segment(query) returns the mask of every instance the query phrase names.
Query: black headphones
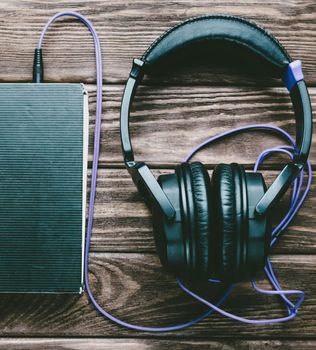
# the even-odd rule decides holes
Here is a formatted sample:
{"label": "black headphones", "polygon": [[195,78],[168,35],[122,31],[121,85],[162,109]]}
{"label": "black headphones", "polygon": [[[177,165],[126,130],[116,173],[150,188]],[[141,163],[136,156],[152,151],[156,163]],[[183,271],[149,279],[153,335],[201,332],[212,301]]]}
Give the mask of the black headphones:
{"label": "black headphones", "polygon": [[[312,133],[312,114],[310,100],[299,61],[292,61],[288,53],[274,37],[255,24],[239,17],[217,15],[197,17],[185,21],[168,30],[153,43],[140,59],[135,59],[123,96],[121,108],[121,139],[125,164],[138,189],[153,212],[153,225],[158,253],[162,264],[175,274],[183,277],[202,280],[214,278],[229,282],[252,278],[258,270],[264,266],[268,252],[271,233],[269,215],[271,207],[276,204],[306,163],[311,145]],[[177,166],[174,174],[160,175],[157,181],[145,163],[135,161],[129,133],[129,119],[130,109],[136,89],[147,69],[170,54],[193,43],[206,41],[214,42],[218,40],[233,43],[240,48],[245,48],[273,66],[278,76],[283,79],[290,93],[296,119],[296,148],[293,161],[287,164],[267,190],[262,173],[246,172],[240,164],[220,164],[215,167],[211,180],[205,167],[200,162],[184,163]]]}

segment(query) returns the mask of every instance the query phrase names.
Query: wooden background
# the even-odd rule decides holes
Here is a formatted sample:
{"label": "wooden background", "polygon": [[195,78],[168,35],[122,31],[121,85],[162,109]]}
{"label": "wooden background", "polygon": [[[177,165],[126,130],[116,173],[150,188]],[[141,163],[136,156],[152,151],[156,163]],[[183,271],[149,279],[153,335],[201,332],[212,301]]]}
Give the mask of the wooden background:
{"label": "wooden background", "polygon": [[[42,28],[50,16],[61,10],[76,10],[87,16],[94,24],[101,38],[104,67],[104,103],[101,154],[90,267],[92,287],[100,304],[115,315],[131,322],[148,326],[161,326],[186,320],[199,314],[204,309],[181,293],[172,278],[164,273],[155,254],[150,216],[123,167],[119,136],[119,108],[124,84],[134,57],[139,57],[152,41],[169,27],[189,17],[211,13],[226,13],[244,16],[256,21],[276,35],[294,57],[302,60],[315,111],[316,107],[316,0],[255,0],[247,1],[225,0],[211,1],[99,0],[83,1],[1,0],[0,5],[0,81],[30,81],[33,55]],[[316,244],[315,185],[303,208],[273,252],[273,261],[284,288],[302,288],[306,293],[306,299],[296,320],[284,324],[252,326],[236,322],[215,314],[194,327],[173,333],[158,334],[138,333],[121,328],[100,316],[92,306],[86,295],[80,297],[13,295],[2,295],[0,299],[0,349],[185,349],[316,349]],[[139,159],[145,160],[155,168],[155,173],[169,172],[194,145],[208,137],[231,128],[251,123],[274,123],[293,134],[295,125],[288,93],[276,79],[257,77],[226,66],[200,65],[189,64],[168,75],[146,79],[145,84],[138,91],[131,125],[135,151]],[[94,123],[95,103],[95,72],[92,40],[87,30],[75,20],[61,20],[52,27],[44,42],[45,73],[48,82],[85,82],[90,93],[91,137]],[[237,161],[250,168],[259,152],[268,146],[279,144],[280,140],[262,133],[254,133],[235,137],[204,151],[197,157],[212,169],[215,163]],[[258,296],[247,283],[238,286],[225,305],[227,310],[248,317],[275,317],[283,315],[285,311],[277,298]],[[282,160],[278,158],[267,161],[264,173],[269,182],[274,178]],[[313,143],[311,159],[315,164],[316,154]],[[260,285],[267,287],[266,281],[260,276]]]}

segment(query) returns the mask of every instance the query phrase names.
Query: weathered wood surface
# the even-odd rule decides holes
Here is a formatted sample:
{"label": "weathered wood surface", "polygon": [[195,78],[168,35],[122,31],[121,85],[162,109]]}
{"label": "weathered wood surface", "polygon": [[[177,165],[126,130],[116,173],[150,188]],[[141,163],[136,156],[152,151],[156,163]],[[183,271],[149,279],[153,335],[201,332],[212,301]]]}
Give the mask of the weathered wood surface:
{"label": "weathered wood surface", "polygon": [[[297,0],[285,1],[281,0],[261,1],[256,0],[248,1],[218,0],[212,1],[206,0],[196,1],[188,0],[176,1],[164,0],[157,2],[150,0],[127,1],[121,0],[70,1],[66,0],[47,1],[25,0],[3,0],[0,5],[1,15],[1,27],[0,32],[2,53],[0,79],[5,81],[10,80],[26,81],[30,79],[33,53],[43,26],[49,17],[61,10],[78,10],[92,21],[100,35],[104,58],[104,76],[107,82],[120,82],[125,81],[130,69],[132,58],[141,56],[150,43],[171,26],[189,17],[207,14],[226,13],[243,16],[256,21],[274,34],[284,45],[294,58],[303,60],[308,83],[316,84],[316,67],[313,60],[316,55],[316,5],[314,0]],[[92,41],[87,30],[83,29],[80,24],[72,20],[67,23],[67,32],[65,23],[57,23],[50,30],[44,43],[46,71],[46,78],[51,81],[94,81],[94,62]],[[231,77],[231,72],[222,76],[223,68],[218,70],[208,66],[208,73],[202,72],[199,67],[190,69],[190,74],[184,73],[180,75],[185,82],[202,81],[209,83],[233,83],[240,84],[240,77]],[[253,82],[252,77],[244,78],[242,83]],[[173,77],[178,81],[180,77]],[[224,71],[228,71],[227,66]]]}
{"label": "weathered wood surface", "polygon": [[[99,171],[92,243],[92,250],[100,252],[154,252],[155,250],[150,213],[141,198],[128,173],[125,169],[103,169]],[[305,203],[294,221],[284,233],[278,245],[274,248],[274,252],[282,253],[311,254],[316,254],[316,219],[315,215],[316,205],[316,185],[313,183],[311,191]],[[284,200],[277,213],[275,221],[280,220],[287,207],[288,200]],[[276,176],[278,172],[272,171],[264,171],[264,176],[268,185]],[[173,168],[168,170],[154,170],[155,177],[163,173],[174,172]]]}
{"label": "weathered wood surface", "polygon": [[[127,321],[149,326],[166,325],[191,319],[201,314],[205,309],[184,294],[178,287],[173,277],[164,272],[155,254],[131,254],[92,253],[90,259],[90,277],[92,288],[98,301],[106,310]],[[0,300],[1,317],[0,326],[2,336],[73,337],[93,336],[98,337],[141,337],[146,336],[159,337],[163,334],[152,334],[129,331],[116,325],[100,316],[84,294],[83,296],[41,295],[3,295]],[[163,335],[174,338],[205,338],[214,337],[227,339],[241,338],[264,339],[268,334],[270,339],[297,337],[313,338],[315,333],[316,291],[315,279],[316,275],[316,255],[277,255],[272,257],[281,285],[285,288],[303,289],[306,294],[306,301],[295,321],[283,324],[251,326],[230,320],[218,314],[213,315],[190,329]],[[282,316],[286,312],[276,297],[264,296],[253,291],[249,283],[237,285],[225,305],[225,309],[246,317],[262,318]],[[211,300],[216,301],[216,296],[221,290],[204,286],[201,292]],[[269,288],[259,275],[258,284],[264,288]]]}
{"label": "weathered wood surface", "polygon": [[192,350],[201,349],[210,350],[247,350],[251,349],[264,350],[281,350],[285,349],[292,350],[314,350],[316,346],[316,342],[312,340],[308,341],[300,341],[296,340],[292,341],[280,340],[265,340],[261,341],[251,340],[240,340],[230,341],[224,340],[220,341],[212,340],[208,341],[202,340],[168,340],[146,339],[119,339],[115,338],[111,339],[97,339],[93,338],[87,339],[70,339],[66,338],[60,339],[45,338],[35,339],[25,338],[19,339],[11,338],[7,339],[0,339],[0,349],[5,350],[9,349],[16,350],[34,349],[35,350],[84,350],[88,349],[103,350],[157,350],[173,349]]}
{"label": "weathered wood surface", "polygon": [[[184,295],[177,287],[173,278],[164,272],[155,253],[150,215],[123,166],[119,135],[119,108],[124,85],[134,57],[139,57],[153,40],[171,26],[188,17],[212,13],[230,13],[252,19],[273,33],[289,51],[293,58],[302,60],[306,79],[309,84],[314,111],[316,107],[316,4],[314,0],[267,1],[201,0],[162,1],[142,0],[132,1],[116,0],[102,1],[62,0],[50,1],[28,0],[3,0],[0,4],[0,30],[1,58],[0,81],[29,81],[31,77],[33,55],[41,30],[49,17],[59,11],[76,10],[87,16],[94,24],[101,39],[104,67],[104,104],[100,165],[93,232],[90,277],[92,287],[100,304],[115,315],[128,321],[150,326],[164,325],[186,320],[199,314],[204,309]],[[99,315],[88,300],[86,293],[82,297],[26,295],[3,295],[0,301],[0,349],[169,349],[314,349],[316,322],[316,253],[315,184],[302,210],[273,251],[273,258],[283,288],[300,288],[306,292],[306,300],[297,318],[291,322],[277,325],[251,326],[235,322],[216,314],[192,328],[178,332],[159,335],[133,332],[116,326]],[[145,78],[145,85],[139,88],[133,108],[131,126],[135,156],[156,168],[155,175],[168,172],[195,146],[206,138],[235,127],[252,123],[268,123],[280,126],[293,135],[295,125],[289,97],[280,81],[245,71],[244,67],[211,64],[195,61],[177,68],[174,72]],[[44,43],[45,76],[48,82],[85,82],[89,91],[90,127],[90,146],[92,142],[95,107],[95,72],[92,40],[89,33],[76,20],[61,20],[50,29]],[[238,136],[203,151],[196,158],[212,169],[216,163],[236,161],[250,169],[261,150],[281,142],[273,136],[257,132]],[[284,310],[277,298],[258,295],[246,284],[240,284],[225,305],[226,309],[247,317],[274,317],[284,315]],[[266,160],[264,173],[269,183],[285,158]],[[315,140],[311,152],[311,161],[316,162]],[[208,294],[213,300],[218,291],[213,290]],[[260,285],[269,286],[259,277]],[[286,209],[284,204],[279,214]]]}
{"label": "weathered wood surface", "polygon": [[[239,126],[251,124],[272,124],[283,128],[293,136],[295,135],[295,120],[288,92],[283,88],[220,87],[198,86],[191,87],[149,86],[142,86],[137,93],[130,124],[132,140],[136,159],[144,161],[156,167],[167,167],[174,166],[182,160],[193,148],[206,139],[210,137]],[[282,144],[283,140],[268,132],[247,132],[215,144],[200,152],[195,158],[210,166],[223,162],[238,162],[251,167],[260,153],[266,148]],[[104,92],[104,108],[101,141],[100,164],[109,163],[115,166],[122,166],[122,156],[119,132],[119,118],[120,104],[124,85],[107,85]],[[95,89],[93,85],[88,85],[91,118],[90,133],[90,155],[92,154],[95,102]],[[268,167],[280,165],[282,157],[278,156],[266,160],[264,164]],[[316,88],[310,88],[311,97],[314,110],[316,110]],[[315,136],[311,153],[311,159],[314,164],[316,157]]]}

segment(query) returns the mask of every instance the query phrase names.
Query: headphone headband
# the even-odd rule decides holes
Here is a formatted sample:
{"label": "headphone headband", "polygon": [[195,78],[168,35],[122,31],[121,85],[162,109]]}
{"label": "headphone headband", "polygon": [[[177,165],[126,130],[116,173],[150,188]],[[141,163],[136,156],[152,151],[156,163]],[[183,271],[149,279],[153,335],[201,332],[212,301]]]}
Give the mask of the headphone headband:
{"label": "headphone headband", "polygon": [[263,216],[271,206],[277,202],[303,167],[307,160],[311,144],[312,134],[312,113],[310,99],[303,75],[300,61],[292,61],[287,52],[275,38],[260,27],[253,23],[238,17],[226,16],[203,16],[193,18],[183,22],[170,29],[155,41],[143,55],[141,60],[135,58],[124,92],[121,107],[120,126],[122,146],[125,163],[132,177],[135,184],[148,202],[153,201],[159,206],[167,218],[172,219],[175,214],[174,208],[145,163],[135,162],[129,132],[129,121],[130,109],[136,89],[144,74],[146,67],[158,62],[172,52],[196,42],[205,40],[210,41],[219,39],[237,44],[237,46],[246,47],[270,63],[276,68],[288,89],[292,100],[296,121],[296,149],[293,161],[287,164],[256,206],[256,213]]}
{"label": "headphone headband", "polygon": [[291,59],[287,52],[276,38],[254,23],[239,17],[223,15],[207,15],[205,16],[193,17],[176,25],[168,30],[153,42],[143,55],[141,59],[146,62],[146,66],[153,64],[173,52],[190,45],[191,43],[205,41],[221,40],[228,41],[247,48],[263,58],[279,69],[282,69],[290,63]]}

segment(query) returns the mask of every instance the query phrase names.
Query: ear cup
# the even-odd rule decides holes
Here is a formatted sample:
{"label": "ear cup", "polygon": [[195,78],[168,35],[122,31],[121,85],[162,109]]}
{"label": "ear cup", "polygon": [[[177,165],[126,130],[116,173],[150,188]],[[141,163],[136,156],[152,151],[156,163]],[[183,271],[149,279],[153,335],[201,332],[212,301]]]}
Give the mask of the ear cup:
{"label": "ear cup", "polygon": [[255,212],[255,207],[266,191],[266,186],[262,174],[258,172],[247,172],[246,174],[248,201],[248,225],[249,229],[247,243],[247,253],[245,270],[247,274],[245,274],[246,278],[252,278],[259,269],[263,268],[266,262],[271,241],[271,228],[269,216],[258,217]]}
{"label": "ear cup", "polygon": [[176,219],[172,222],[167,221],[157,206],[153,208],[153,218],[155,241],[160,259],[164,266],[177,275],[197,279],[207,279],[209,276],[209,268],[210,264],[209,259],[209,233],[210,219],[209,215],[210,209],[210,179],[206,169],[200,162],[195,162],[191,164],[187,163],[182,163],[177,167],[174,175],[162,175],[158,178],[158,182],[176,210]]}
{"label": "ear cup", "polygon": [[152,209],[154,236],[158,255],[163,266],[173,273],[179,276],[179,272],[186,270],[187,262],[188,248],[187,244],[184,240],[183,231],[183,220],[180,205],[180,196],[177,176],[174,174],[170,174],[166,175],[159,175],[158,182],[162,189],[165,193],[175,209],[176,213],[174,220],[167,220],[158,206],[154,205]]}
{"label": "ear cup", "polygon": [[197,257],[197,275],[203,278],[209,278],[210,262],[210,237],[211,215],[211,187],[210,178],[206,169],[201,162],[194,162],[189,165],[190,166],[193,194],[193,199],[195,211],[195,224],[196,228],[194,237],[196,245]]}

